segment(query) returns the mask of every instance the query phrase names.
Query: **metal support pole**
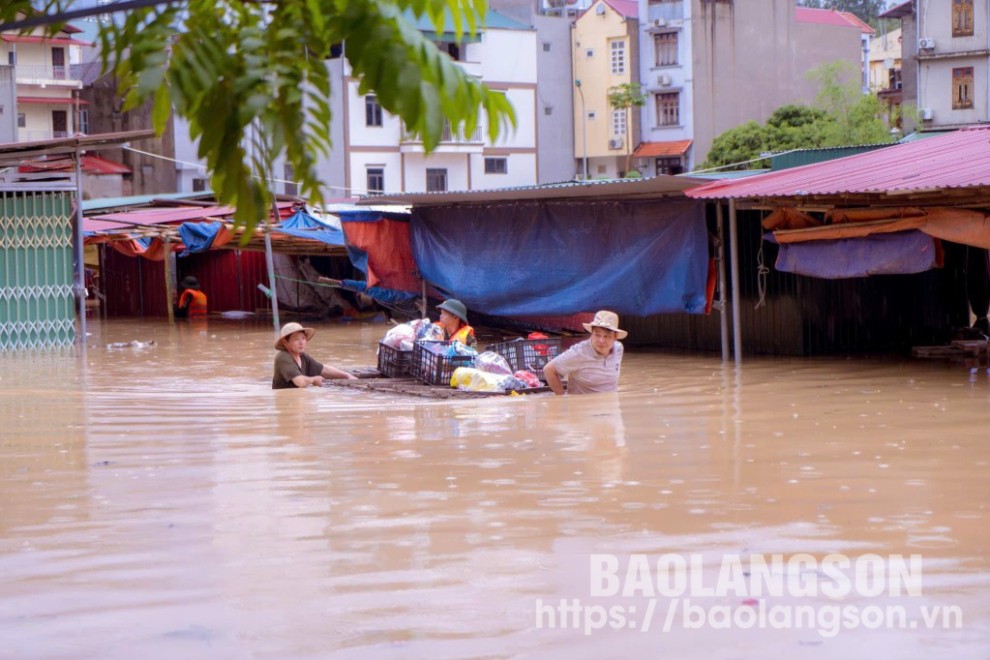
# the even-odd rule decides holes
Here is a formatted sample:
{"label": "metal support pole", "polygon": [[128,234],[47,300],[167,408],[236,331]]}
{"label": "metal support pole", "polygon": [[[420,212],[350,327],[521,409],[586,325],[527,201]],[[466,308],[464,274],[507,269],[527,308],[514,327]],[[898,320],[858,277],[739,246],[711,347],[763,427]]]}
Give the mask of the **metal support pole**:
{"label": "metal support pole", "polygon": [[78,149],[73,154],[76,187],[75,196],[75,230],[73,234],[73,246],[76,265],[74,280],[74,292],[76,297],[79,319],[79,336],[77,340],[82,346],[86,345],[87,324],[86,315],[86,299],[85,274],[83,217],[82,202],[83,198],[82,191],[82,176],[80,155]]}
{"label": "metal support pole", "polygon": [[729,208],[730,250],[731,270],[733,333],[733,352],[736,365],[741,365],[742,350],[741,337],[739,278],[738,255],[738,224],[736,211],[735,200],[729,199]]}
{"label": "metal support pole", "polygon": [[173,306],[174,296],[174,292],[172,284],[173,278],[171,263],[171,254],[170,239],[167,234],[163,237],[164,247],[164,273],[165,285],[166,305],[169,325],[174,327],[175,321],[175,314]]}
{"label": "metal support pole", "polygon": [[421,318],[425,319],[428,318],[428,306],[427,289],[425,280],[421,280],[422,287],[422,291],[421,295],[422,299],[421,304]]}
{"label": "metal support pole", "polygon": [[725,269],[725,236],[722,203],[718,202],[716,206],[717,234],[717,252],[716,257],[718,264],[718,275],[720,304],[719,308],[720,318],[722,360],[726,363],[729,359],[729,334],[727,308],[726,274]]}
{"label": "metal support pole", "polygon": [[580,79],[573,82],[578,91],[580,97],[581,105],[582,135],[582,143],[583,181],[587,182],[588,178],[587,144],[586,123],[587,115],[585,109],[585,102]]}
{"label": "metal support pole", "polygon": [[[264,220],[264,237],[267,271],[268,269],[269,284],[271,291],[271,301],[273,317],[273,323],[276,336],[280,328],[279,312],[277,294],[277,288],[270,235],[271,229],[271,223],[266,213]],[[277,203],[274,197],[272,199],[272,208],[276,218],[278,217],[278,212]]]}

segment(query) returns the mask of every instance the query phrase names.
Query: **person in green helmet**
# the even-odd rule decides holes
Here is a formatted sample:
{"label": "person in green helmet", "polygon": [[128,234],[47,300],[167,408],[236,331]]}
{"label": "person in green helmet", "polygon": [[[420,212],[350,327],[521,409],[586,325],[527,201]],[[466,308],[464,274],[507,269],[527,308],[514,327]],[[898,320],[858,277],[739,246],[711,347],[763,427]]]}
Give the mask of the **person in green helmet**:
{"label": "person in green helmet", "polygon": [[456,340],[470,347],[476,347],[477,341],[474,329],[468,324],[466,306],[460,301],[456,299],[447,299],[436,307],[440,312],[440,319],[435,324],[443,330],[445,340],[449,341]]}

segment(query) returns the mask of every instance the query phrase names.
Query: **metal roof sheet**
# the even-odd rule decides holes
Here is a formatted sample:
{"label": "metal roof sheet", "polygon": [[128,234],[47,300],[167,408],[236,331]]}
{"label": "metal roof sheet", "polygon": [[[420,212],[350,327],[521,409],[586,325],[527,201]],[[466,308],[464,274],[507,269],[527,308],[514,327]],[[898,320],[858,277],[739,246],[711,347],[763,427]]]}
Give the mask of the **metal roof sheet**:
{"label": "metal roof sheet", "polygon": [[150,209],[107,214],[93,217],[97,220],[117,222],[133,226],[144,226],[198,220],[205,218],[214,218],[232,216],[236,211],[235,207],[223,206],[221,207],[187,207]]}
{"label": "metal roof sheet", "polygon": [[669,195],[680,195],[686,190],[706,183],[706,179],[664,175],[651,178],[568,182],[486,190],[433,193],[403,193],[380,195],[363,198],[358,202],[358,206],[381,205],[440,206],[444,205],[539,200],[558,200],[581,199],[595,200],[653,198]]}
{"label": "metal roof sheet", "polygon": [[825,195],[878,193],[897,194],[990,186],[990,126],[964,129],[923,140],[894,145],[866,153],[756,176],[736,181],[717,181],[686,192],[687,196],[700,199],[821,196]]}

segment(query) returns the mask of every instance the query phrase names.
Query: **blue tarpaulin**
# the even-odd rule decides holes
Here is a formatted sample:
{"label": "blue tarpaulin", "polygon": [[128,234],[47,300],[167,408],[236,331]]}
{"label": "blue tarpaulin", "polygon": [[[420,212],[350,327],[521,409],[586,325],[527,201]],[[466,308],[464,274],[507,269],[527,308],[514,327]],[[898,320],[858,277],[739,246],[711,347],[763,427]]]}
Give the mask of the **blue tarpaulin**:
{"label": "blue tarpaulin", "polygon": [[178,232],[181,239],[186,249],[177,256],[184,257],[194,253],[204,252],[210,249],[217,234],[223,227],[223,223],[219,222],[185,222],[180,225]]}
{"label": "blue tarpaulin", "polygon": [[781,244],[776,262],[776,270],[827,279],[852,278],[886,274],[910,274],[923,272],[935,267],[936,253],[933,237],[915,230],[885,234],[875,234],[858,238],[812,241]]}
{"label": "blue tarpaulin", "polygon": [[302,238],[321,241],[330,245],[341,246],[345,245],[344,236],[342,231],[310,215],[300,210],[271,229],[277,232]]}
{"label": "blue tarpaulin", "polygon": [[413,209],[412,248],[416,263],[425,281],[463,301],[470,309],[493,315],[566,315],[608,308],[621,314],[642,315],[679,312],[700,313],[704,311],[708,256],[708,240],[702,204],[689,200],[668,201],[628,202],[530,202],[471,207],[429,207]]}

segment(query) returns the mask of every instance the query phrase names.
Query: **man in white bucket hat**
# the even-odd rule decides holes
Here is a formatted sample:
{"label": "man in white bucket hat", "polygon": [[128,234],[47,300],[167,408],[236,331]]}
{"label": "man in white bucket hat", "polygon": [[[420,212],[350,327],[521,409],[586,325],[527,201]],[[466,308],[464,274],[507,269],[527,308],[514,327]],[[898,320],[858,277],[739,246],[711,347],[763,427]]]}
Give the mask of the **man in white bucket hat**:
{"label": "man in white bucket hat", "polygon": [[319,362],[304,352],[308,342],[315,334],[315,329],[291,321],[283,326],[275,343],[276,353],[272,389],[303,388],[313,385],[320,386],[325,378],[342,379],[356,379],[354,375]]}
{"label": "man in white bucket hat", "polygon": [[628,333],[619,328],[619,315],[607,310],[599,310],[591,322],[582,324],[592,337],[573,346],[547,364],[543,371],[546,381],[555,394],[560,395],[565,392],[561,377],[567,377],[567,394],[579,394],[599,392],[615,392],[617,388],[624,348],[619,340],[624,339]]}

